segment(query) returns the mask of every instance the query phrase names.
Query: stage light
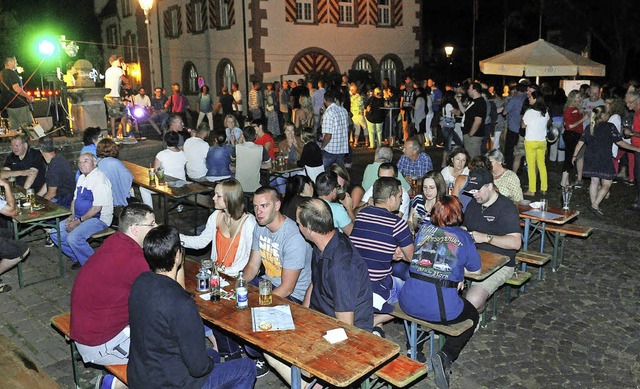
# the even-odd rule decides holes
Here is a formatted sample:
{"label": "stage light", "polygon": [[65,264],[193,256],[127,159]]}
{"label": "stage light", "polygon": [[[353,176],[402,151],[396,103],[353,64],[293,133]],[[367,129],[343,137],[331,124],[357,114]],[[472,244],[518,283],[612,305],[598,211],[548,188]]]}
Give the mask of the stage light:
{"label": "stage light", "polygon": [[51,57],[55,51],[55,47],[53,43],[47,40],[43,40],[39,43],[38,48],[39,52],[42,56],[47,57]]}
{"label": "stage light", "polygon": [[134,116],[137,118],[143,118],[145,115],[145,111],[144,109],[140,107],[136,107],[134,110]]}

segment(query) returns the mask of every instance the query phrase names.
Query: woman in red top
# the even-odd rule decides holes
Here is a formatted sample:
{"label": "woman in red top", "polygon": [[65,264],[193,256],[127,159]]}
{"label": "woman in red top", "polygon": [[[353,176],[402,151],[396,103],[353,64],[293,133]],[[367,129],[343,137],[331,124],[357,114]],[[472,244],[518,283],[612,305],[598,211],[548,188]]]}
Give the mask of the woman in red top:
{"label": "woman in red top", "polygon": [[263,121],[260,119],[254,119],[251,124],[255,128],[256,132],[256,140],[253,142],[258,145],[262,145],[268,152],[271,159],[275,159],[275,153],[274,140],[272,136],[268,133],[264,131],[263,126]]}
{"label": "woman in red top", "polygon": [[[583,114],[581,109],[582,103],[582,97],[578,90],[572,90],[568,96],[563,116],[565,130],[562,136],[565,143],[565,155],[569,156],[573,155],[577,144],[584,130],[583,126],[583,122],[589,118],[589,114]],[[570,173],[573,167],[572,162],[570,158],[565,158],[563,165],[563,170],[561,182],[561,186],[570,186],[569,177]],[[576,161],[577,177],[576,183],[582,183],[582,177],[583,159],[581,155]]]}

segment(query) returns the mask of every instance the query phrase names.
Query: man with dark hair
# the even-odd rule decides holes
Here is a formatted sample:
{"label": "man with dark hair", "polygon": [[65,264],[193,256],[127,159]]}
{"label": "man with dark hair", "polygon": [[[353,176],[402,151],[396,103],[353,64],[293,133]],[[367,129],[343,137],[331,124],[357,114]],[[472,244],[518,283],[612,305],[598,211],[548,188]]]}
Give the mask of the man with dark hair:
{"label": "man with dark hair", "polygon": [[[13,233],[5,229],[0,229],[0,275],[14,267],[29,254],[29,247],[23,242],[19,240],[13,240]],[[0,214],[10,218],[18,214],[18,210],[16,206],[15,199],[12,191],[12,187],[8,181],[4,179],[0,179],[0,187],[4,189],[4,196],[0,196]],[[11,286],[0,282],[0,293],[9,292],[12,288]]]}
{"label": "man with dark hair", "polygon": [[403,260],[409,262],[414,254],[413,237],[406,222],[395,214],[400,207],[403,191],[399,180],[392,177],[381,177],[373,184],[373,205],[364,208],[358,213],[350,239],[367,265],[374,295],[373,297],[374,317],[374,332],[384,337],[384,332],[380,326],[384,323],[394,318],[388,314],[393,311],[393,306],[404,283],[401,279],[392,276],[392,261]]}
{"label": "man with dark hair", "polygon": [[70,208],[73,197],[75,186],[75,175],[70,163],[62,154],[57,154],[53,138],[49,136],[45,136],[39,140],[39,146],[41,154],[48,165],[45,175],[45,184],[37,194],[65,208]]}
{"label": "man with dark hair", "polygon": [[172,95],[168,99],[164,107],[173,115],[179,115],[182,119],[183,123],[188,123],[187,114],[187,110],[190,106],[189,101],[182,91],[179,83],[172,83]]}
{"label": "man with dark hair", "polygon": [[514,271],[516,253],[520,249],[522,241],[519,213],[514,203],[497,191],[493,181],[493,176],[491,172],[484,169],[475,169],[470,172],[465,191],[474,196],[465,209],[463,225],[470,233],[476,244],[477,248],[503,255],[509,256],[510,260],[507,264],[482,282],[473,282],[466,295],[466,299],[474,305],[480,313],[484,310],[486,300],[502,285],[511,277]]}
{"label": "man with dark hair", "polygon": [[296,223],[282,214],[280,210],[281,203],[277,191],[271,187],[261,187],[255,193],[253,199],[253,206],[258,226],[255,228],[252,249],[248,262],[244,270],[244,278],[251,282],[258,274],[262,264],[265,268],[265,274],[262,278],[271,280],[274,287],[273,293],[281,297],[300,303],[303,299],[311,278],[310,270],[311,248],[301,235]]}
{"label": "man with dark hair", "polygon": [[134,388],[220,388],[225,387],[247,389],[253,388],[256,376],[256,371],[252,361],[245,358],[221,363],[217,352],[205,349],[202,318],[192,297],[177,280],[184,263],[184,252],[180,244],[179,232],[175,227],[161,226],[150,231],[144,239],[144,255],[151,271],[142,273],[134,282],[129,299],[129,311],[131,335],[131,352],[127,368],[128,384]]}
{"label": "man with dark hair", "polygon": [[28,95],[23,88],[22,80],[16,71],[17,65],[17,59],[13,56],[5,57],[4,68],[1,73],[1,84],[2,106],[7,108],[9,123],[9,128],[16,129],[27,127],[32,125],[34,121],[29,105],[35,101],[33,97]]}
{"label": "man with dark hair", "polygon": [[45,184],[45,177],[46,167],[45,162],[41,154],[36,150],[31,148],[25,135],[21,134],[14,136],[11,140],[11,149],[12,153],[7,156],[4,163],[1,174],[1,178],[9,178],[14,177],[16,184],[26,189],[33,188],[36,192],[40,192]]}
{"label": "man with dark hair", "polygon": [[170,116],[165,106],[168,100],[167,96],[163,94],[163,88],[157,86],[154,90],[154,95],[151,99],[151,114],[149,120],[159,124],[161,130],[164,134],[168,126],[167,121]]}
{"label": "man with dark hair", "polygon": [[[235,173],[235,177],[241,184],[245,193],[252,193],[261,186],[260,181],[260,169],[271,169],[271,160],[267,150],[262,146],[255,144],[256,134],[255,128],[251,126],[246,126],[243,130],[243,135],[246,142],[237,144],[231,154],[231,171]],[[242,163],[236,164],[236,161],[242,159]]]}
{"label": "man with dark hair", "polygon": [[472,101],[466,108],[464,113],[462,130],[464,146],[471,158],[481,155],[481,144],[485,133],[484,124],[487,114],[487,105],[482,95],[482,87],[480,83],[474,82],[469,85],[467,92]]}
{"label": "man with dark hair", "polygon": [[526,93],[527,87],[524,83],[520,83],[510,89],[511,97],[507,102],[502,112],[502,115],[507,117],[507,129],[505,141],[505,157],[506,167],[511,170],[513,169],[514,151],[520,136],[520,128],[522,117],[522,108],[524,103],[527,98]]}
{"label": "man with dark hair", "polygon": [[78,273],[71,292],[71,335],[84,362],[102,365],[123,364],[128,362],[130,333],[129,328],[128,300],[132,285],[138,276],[149,269],[143,254],[142,247],[145,236],[156,224],[153,210],[144,204],[136,203],[124,208],[120,216],[118,231],[103,242]]}
{"label": "man with dark hair", "polygon": [[290,94],[291,90],[289,87],[289,81],[282,81],[282,86],[279,93],[279,108],[281,120],[280,124],[280,128],[283,128],[284,124],[291,122],[291,107]]}
{"label": "man with dark hair", "polygon": [[208,140],[210,129],[206,122],[202,122],[197,128],[195,136],[193,136],[185,141],[184,146],[184,151],[187,157],[186,172],[189,179],[196,181],[206,180],[205,179],[207,173],[206,158],[209,148]]}
{"label": "man with dark hair", "polygon": [[252,88],[249,92],[248,99],[248,109],[249,115],[252,120],[262,119],[264,110],[263,103],[263,95],[261,89],[261,82],[252,82]]}
{"label": "man with dark hair", "polygon": [[222,112],[222,115],[225,117],[230,114],[233,114],[233,107],[234,101],[233,97],[229,92],[227,86],[222,86],[221,91],[221,95],[219,101],[214,110],[217,113],[221,108]]}
{"label": "man with dark hair", "polygon": [[333,163],[344,164],[344,157],[349,151],[349,135],[348,131],[349,125],[348,111],[335,103],[335,95],[333,90],[327,90],[324,95],[324,104],[326,109],[323,115],[322,122],[322,135],[323,133],[322,143],[323,165],[327,170]]}
{"label": "man with dark hair", "polygon": [[[398,178],[398,169],[396,165],[390,162],[386,162],[379,165],[378,172],[378,178],[383,177],[389,177]],[[406,221],[408,219],[410,203],[410,197],[407,191],[403,187],[402,196],[402,201],[399,209],[397,215]],[[368,203],[373,206],[373,184],[364,194],[361,201],[359,205],[360,207],[364,206]]]}
{"label": "man with dark hair", "polygon": [[334,228],[337,228],[347,236],[351,233],[355,218],[351,196],[345,197],[344,201],[348,202],[346,206],[337,201],[338,197],[337,188],[339,187],[336,173],[330,171],[320,173],[316,179],[316,192],[319,198],[323,199],[330,207],[333,217]]}

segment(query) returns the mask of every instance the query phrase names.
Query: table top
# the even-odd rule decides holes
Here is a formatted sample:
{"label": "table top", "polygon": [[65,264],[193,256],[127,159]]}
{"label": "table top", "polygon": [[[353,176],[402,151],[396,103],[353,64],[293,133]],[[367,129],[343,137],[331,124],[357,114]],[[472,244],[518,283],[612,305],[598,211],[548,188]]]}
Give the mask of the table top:
{"label": "table top", "polygon": [[196,183],[190,182],[182,187],[178,188],[169,186],[171,182],[180,181],[173,177],[165,175],[165,183],[161,184],[151,185],[149,179],[149,169],[145,167],[126,161],[121,161],[126,168],[130,170],[133,175],[133,182],[138,185],[154,192],[164,194],[172,198],[183,198],[195,194],[210,192],[212,188]]}
{"label": "table top", "polygon": [[289,163],[286,165],[282,167],[275,167],[274,165],[274,161],[272,161],[272,168],[269,169],[270,174],[282,174],[289,173],[297,171],[300,171],[304,169],[304,167],[300,167],[295,164]]}
{"label": "table top", "polygon": [[509,257],[507,256],[483,250],[478,250],[480,257],[482,265],[480,272],[473,274],[469,273],[465,273],[465,278],[471,279],[475,281],[481,281],[487,278],[509,262]]}
{"label": "table top", "polygon": [[380,107],[380,109],[391,110],[399,110],[402,108],[398,107]]}
{"label": "table top", "polygon": [[[71,215],[71,211],[48,200],[47,200],[40,196],[36,196],[36,204],[39,206],[43,206],[43,208],[31,211],[30,207],[21,208],[17,205],[18,201],[16,199],[16,206],[20,212],[12,219],[19,223],[30,223],[53,219],[59,217]],[[16,186],[13,187],[14,197],[18,193],[24,194],[25,192],[24,188]]]}
{"label": "table top", "polygon": [[578,216],[581,213],[575,209],[566,211],[560,208],[554,207],[548,207],[546,212],[542,212],[527,205],[517,204],[520,218],[540,221],[546,223],[558,224],[559,225],[564,224]]}
{"label": "table top", "polygon": [[[235,308],[235,301],[224,300],[214,303],[202,299],[198,296],[194,297],[203,318],[276,356],[293,365],[334,386],[345,387],[362,377],[367,375],[388,360],[397,356],[400,350],[397,344],[318,312],[273,295],[273,305],[289,304],[296,329],[288,331],[252,332],[251,309],[242,310]],[[196,287],[196,274],[199,267],[198,263],[189,260],[185,262],[185,282],[188,291],[194,292]],[[344,328],[349,338],[345,341],[334,344],[327,343],[322,337],[329,329]],[[258,307],[258,289],[250,285],[249,292],[249,307]],[[225,288],[231,291],[235,281],[229,278],[231,285]]]}

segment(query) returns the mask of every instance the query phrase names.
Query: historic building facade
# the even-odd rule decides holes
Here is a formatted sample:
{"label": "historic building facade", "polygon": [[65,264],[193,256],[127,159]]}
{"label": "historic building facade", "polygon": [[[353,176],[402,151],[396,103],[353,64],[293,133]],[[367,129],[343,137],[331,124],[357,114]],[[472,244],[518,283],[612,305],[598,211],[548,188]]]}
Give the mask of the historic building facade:
{"label": "historic building facade", "polygon": [[114,51],[124,54],[125,61],[141,64],[142,85],[162,85],[167,87],[174,82],[179,82],[188,96],[196,93],[199,79],[218,92],[223,85],[230,86],[231,82],[238,82],[243,92],[251,80],[269,82],[314,72],[329,71],[345,73],[352,69],[371,72],[376,80],[388,76],[393,84],[399,82],[404,68],[415,65],[419,58],[421,0],[157,0],[149,14],[151,43],[151,73],[149,66],[145,20],[137,0],[95,0],[95,11],[100,15],[103,41],[107,46],[104,52],[105,59]]}

